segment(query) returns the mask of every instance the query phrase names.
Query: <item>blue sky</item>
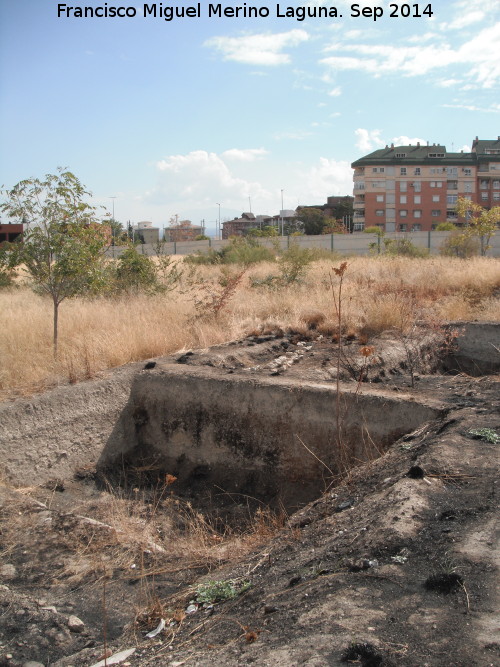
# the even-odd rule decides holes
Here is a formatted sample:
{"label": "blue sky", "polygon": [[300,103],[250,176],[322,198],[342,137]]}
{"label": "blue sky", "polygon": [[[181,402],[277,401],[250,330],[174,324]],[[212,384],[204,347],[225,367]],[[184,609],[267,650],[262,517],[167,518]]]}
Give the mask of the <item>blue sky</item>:
{"label": "blue sky", "polygon": [[[0,0],[1,132],[0,184],[10,187],[23,178],[54,172],[58,166],[68,166],[94,194],[95,203],[115,208],[115,217],[122,222],[150,220],[162,228],[174,214],[214,228],[220,202],[223,221],[251,208],[254,213],[276,214],[281,207],[281,189],[285,208],[325,202],[328,195],[352,193],[351,161],[388,143],[437,142],[454,151],[470,146],[473,137],[496,138],[500,133],[500,2],[496,0],[440,0],[430,3],[433,17],[389,17],[389,2],[300,2],[289,0],[279,4],[281,14],[289,7],[335,7],[342,18],[278,18],[276,1],[245,4],[270,9],[268,18],[209,18],[207,1],[201,0],[201,17],[171,20],[144,16],[143,3],[85,0],[66,3],[73,7],[123,6],[137,9],[134,18],[58,18],[56,0]],[[382,18],[351,16],[351,5],[383,7]],[[156,7],[190,7],[197,3],[165,1]],[[429,3],[419,3],[421,13]],[[242,2],[222,7],[244,6]]]}

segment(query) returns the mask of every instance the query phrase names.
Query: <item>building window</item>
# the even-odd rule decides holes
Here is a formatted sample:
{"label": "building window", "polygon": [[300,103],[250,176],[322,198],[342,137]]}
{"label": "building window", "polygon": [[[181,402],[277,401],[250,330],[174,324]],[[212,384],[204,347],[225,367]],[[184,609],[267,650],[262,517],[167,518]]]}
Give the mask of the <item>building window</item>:
{"label": "building window", "polygon": [[447,181],[447,189],[450,190],[457,190],[458,188],[458,181],[454,180],[451,180]]}
{"label": "building window", "polygon": [[400,210],[399,213],[400,217],[407,217],[408,213],[408,211],[406,210]]}
{"label": "building window", "polygon": [[407,171],[406,167],[401,167],[400,170],[400,175],[405,175],[405,176],[407,175]]}
{"label": "building window", "polygon": [[495,192],[494,194],[493,192],[493,201],[500,201],[500,193]]}
{"label": "building window", "polygon": [[417,223],[414,223],[412,226],[412,231],[421,231],[421,224]]}
{"label": "building window", "polygon": [[400,182],[400,192],[407,192],[407,182],[403,181],[404,182]]}
{"label": "building window", "polygon": [[468,176],[472,175],[472,170],[469,168],[464,168],[463,171],[466,176]]}
{"label": "building window", "polygon": [[397,158],[404,158],[406,157],[406,153],[396,153],[395,156]]}
{"label": "building window", "polygon": [[430,158],[443,158],[445,157],[445,153],[429,153],[428,156]]}
{"label": "building window", "polygon": [[467,192],[472,192],[473,190],[473,182],[467,181],[465,182],[464,183],[464,191]]}
{"label": "building window", "polygon": [[381,167],[377,168],[378,167],[374,167],[373,169],[372,167],[372,172],[375,173],[383,173],[385,172],[385,168]]}
{"label": "building window", "polygon": [[432,210],[432,217],[440,217],[441,215],[441,210]]}
{"label": "building window", "polygon": [[447,167],[446,169],[446,173],[449,175],[456,175],[458,174],[458,170],[457,167]]}
{"label": "building window", "polygon": [[419,181],[414,181],[413,184],[412,183],[415,192],[420,192],[421,190],[421,182]]}
{"label": "building window", "polygon": [[377,209],[375,212],[376,216],[380,216],[379,217],[384,215],[384,209]]}
{"label": "building window", "polygon": [[378,188],[376,189],[384,188],[384,182],[382,181],[373,181],[371,184],[373,189],[374,188]]}
{"label": "building window", "polygon": [[384,200],[384,195],[376,195],[376,201],[379,202],[383,202]]}
{"label": "building window", "polygon": [[399,231],[404,232],[408,231],[407,230],[407,224],[400,224],[399,227]]}
{"label": "building window", "polygon": [[488,180],[481,180],[480,183],[480,188],[483,189],[488,189]]}
{"label": "building window", "polygon": [[430,187],[433,188],[441,188],[443,183],[442,181],[431,181],[430,183]]}
{"label": "building window", "polygon": [[447,195],[447,204],[450,205],[454,205],[456,204],[458,199],[458,195]]}
{"label": "building window", "polygon": [[413,217],[416,218],[421,218],[422,216],[422,210],[418,210],[418,209],[413,211]]}
{"label": "building window", "polygon": [[415,195],[414,198],[414,204],[421,204],[421,196],[419,195]]}
{"label": "building window", "polygon": [[447,219],[450,220],[456,220],[458,217],[457,212],[453,210],[447,210]]}
{"label": "building window", "polygon": [[430,171],[431,175],[440,174],[445,173],[445,168],[431,168]]}
{"label": "building window", "polygon": [[400,203],[402,204],[406,204],[407,202],[407,196],[405,195],[400,195]]}
{"label": "building window", "polygon": [[365,185],[364,182],[355,182],[354,185],[354,189],[357,190],[363,190],[365,189]]}
{"label": "building window", "polygon": [[493,180],[492,185],[493,188],[496,189],[500,189],[500,180]]}
{"label": "building window", "polygon": [[487,201],[488,199],[488,193],[481,193],[481,200],[483,201]]}
{"label": "building window", "polygon": [[439,202],[440,200],[440,195],[433,195],[432,197],[432,201],[435,202]]}
{"label": "building window", "polygon": [[415,168],[414,171],[414,175],[421,175],[421,168]]}

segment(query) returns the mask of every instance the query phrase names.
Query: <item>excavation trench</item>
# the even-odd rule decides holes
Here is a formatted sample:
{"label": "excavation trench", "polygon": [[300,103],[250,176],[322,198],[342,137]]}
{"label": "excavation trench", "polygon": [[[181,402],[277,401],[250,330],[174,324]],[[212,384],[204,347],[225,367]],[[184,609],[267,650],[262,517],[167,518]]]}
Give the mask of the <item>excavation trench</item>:
{"label": "excavation trench", "polygon": [[275,377],[254,379],[244,375],[228,377],[208,368],[188,368],[164,364],[138,374],[133,381],[130,397],[98,462],[99,476],[109,484],[127,489],[164,486],[175,477],[170,490],[206,507],[211,503],[215,506],[244,505],[263,503],[272,507],[282,507],[289,513],[317,497],[343,472],[354,465],[377,458],[398,438],[442,414],[439,406],[416,401],[409,396],[395,395],[388,391],[344,389],[340,396],[340,442],[338,436],[336,389],[332,384],[306,383]]}

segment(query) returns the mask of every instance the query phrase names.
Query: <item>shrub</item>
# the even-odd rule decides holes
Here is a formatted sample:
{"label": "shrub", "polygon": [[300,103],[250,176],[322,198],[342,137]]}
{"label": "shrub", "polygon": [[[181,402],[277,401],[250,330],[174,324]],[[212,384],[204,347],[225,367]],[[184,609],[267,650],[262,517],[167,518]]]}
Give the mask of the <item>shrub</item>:
{"label": "shrub", "polygon": [[315,259],[313,250],[308,248],[302,248],[293,242],[288,249],[282,254],[278,261],[280,272],[280,281],[285,284],[297,282],[304,278],[308,267]]}
{"label": "shrub", "polygon": [[479,254],[479,241],[475,238],[466,235],[458,231],[456,231],[451,233],[447,239],[443,243],[440,248],[440,254],[444,256],[455,257],[466,259]]}
{"label": "shrub", "polygon": [[423,258],[428,256],[430,251],[426,248],[419,247],[412,243],[409,238],[400,238],[398,239],[384,239],[384,254],[391,256],[401,256],[417,258]]}
{"label": "shrub", "polygon": [[364,229],[364,233],[371,234],[376,234],[380,236],[383,236],[385,232],[384,231],[381,227],[375,226],[369,226]]}
{"label": "shrub", "polygon": [[454,231],[457,229],[455,225],[451,222],[441,222],[436,226],[435,231]]}
{"label": "shrub", "polygon": [[134,246],[129,246],[121,255],[117,260],[116,273],[116,284],[119,290],[150,291],[156,291],[159,286],[157,279],[157,272],[155,264],[152,259],[144,255],[138,253]]}
{"label": "shrub", "polygon": [[233,580],[212,580],[198,585],[196,589],[196,602],[212,604],[217,602],[221,602],[235,598],[242,593],[249,589],[251,585],[249,581],[244,581],[239,583]]}
{"label": "shrub", "polygon": [[265,261],[275,261],[275,255],[273,251],[261,245],[252,237],[246,238],[232,238],[229,244],[218,250],[210,248],[207,252],[198,251],[196,254],[186,257],[187,262],[195,264],[213,265],[222,264],[241,264],[245,266]]}

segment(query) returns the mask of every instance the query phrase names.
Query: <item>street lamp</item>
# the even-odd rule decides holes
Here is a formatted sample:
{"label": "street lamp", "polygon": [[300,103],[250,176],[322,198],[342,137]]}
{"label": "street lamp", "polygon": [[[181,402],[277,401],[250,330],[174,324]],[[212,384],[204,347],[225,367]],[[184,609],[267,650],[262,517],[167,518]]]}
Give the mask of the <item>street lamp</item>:
{"label": "street lamp", "polygon": [[283,202],[283,194],[284,190],[282,188],[281,191],[281,234],[283,237],[284,233],[284,226],[283,209],[284,211]]}
{"label": "street lamp", "polygon": [[218,219],[218,231],[216,228],[216,238],[218,239],[220,238],[221,220],[221,211],[220,209],[221,205],[220,203],[216,203],[216,206],[217,204],[219,208]]}

